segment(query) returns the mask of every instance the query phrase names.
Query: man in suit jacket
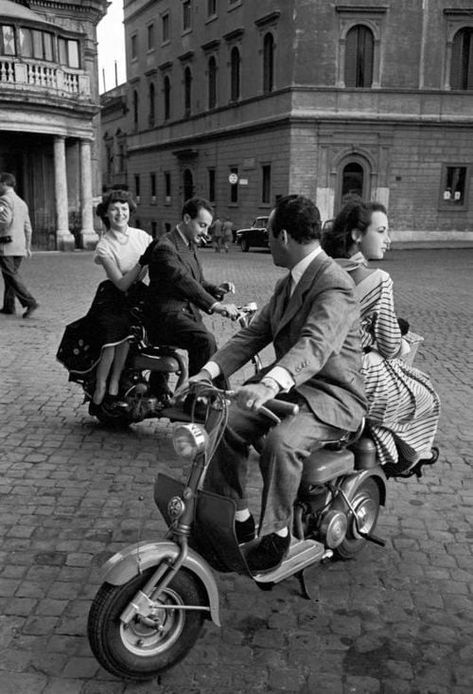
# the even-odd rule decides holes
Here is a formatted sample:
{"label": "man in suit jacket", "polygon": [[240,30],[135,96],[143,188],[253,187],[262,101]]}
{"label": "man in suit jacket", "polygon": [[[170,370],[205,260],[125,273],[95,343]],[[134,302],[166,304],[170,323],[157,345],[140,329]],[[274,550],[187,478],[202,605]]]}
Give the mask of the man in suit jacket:
{"label": "man in suit jacket", "polygon": [[[365,412],[365,400],[361,367],[361,349],[359,337],[359,309],[352,280],[320,247],[320,217],[317,207],[303,196],[289,196],[280,200],[269,217],[269,244],[274,263],[289,269],[288,275],[276,284],[274,295],[250,325],[238,333],[217,352],[195,379],[214,378],[221,373],[227,378],[268,344],[273,343],[276,360],[256,383],[248,383],[237,390],[236,403],[231,406],[227,429],[213,459],[206,477],[206,488],[236,500],[236,531],[239,542],[254,538],[255,526],[245,498],[245,481],[249,446],[267,433],[260,460],[260,465],[264,483],[260,529],[261,543],[246,556],[253,573],[275,568],[283,559],[289,549],[292,508],[301,479],[303,460],[310,452],[357,429]],[[300,405],[299,415],[287,418],[270,430],[270,421],[257,411],[265,402],[279,395]]]}
{"label": "man in suit jacket", "polygon": [[39,304],[27,289],[19,273],[19,269],[23,258],[31,256],[31,245],[32,229],[27,205],[15,192],[16,179],[12,174],[5,172],[0,172],[0,267],[4,281],[4,295],[3,306],[0,313],[5,314],[15,314],[15,296],[25,309],[23,317],[27,318],[38,308]]}
{"label": "man in suit jacket", "polygon": [[238,309],[232,304],[222,303],[223,295],[234,288],[231,282],[225,282],[219,286],[213,285],[204,279],[202,268],[195,249],[201,235],[205,235],[212,222],[213,215],[210,203],[202,198],[192,198],[185,202],[182,212],[182,220],[176,227],[150,249],[148,266],[150,282],[147,302],[145,306],[145,322],[149,337],[154,344],[174,345],[187,350],[189,358],[189,374],[194,376],[216,350],[215,338],[207,329],[202,320],[200,309],[210,314],[214,312],[234,318],[238,317]]}

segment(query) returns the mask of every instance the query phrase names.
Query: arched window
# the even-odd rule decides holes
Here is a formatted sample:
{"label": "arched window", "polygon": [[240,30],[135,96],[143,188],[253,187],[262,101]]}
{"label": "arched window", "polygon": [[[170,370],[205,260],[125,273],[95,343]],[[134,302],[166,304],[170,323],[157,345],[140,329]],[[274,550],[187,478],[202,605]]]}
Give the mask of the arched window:
{"label": "arched window", "polygon": [[233,47],[231,51],[230,61],[231,83],[231,92],[230,101],[237,101],[240,97],[240,53],[238,47]]}
{"label": "arched window", "polygon": [[373,80],[374,36],[372,32],[366,25],[356,25],[349,30],[346,36],[345,61],[345,72],[344,81],[346,87],[371,87]]}
{"label": "arched window", "polygon": [[193,197],[194,193],[194,188],[192,171],[189,169],[185,169],[183,173],[183,181],[184,201],[185,201]]}
{"label": "arched window", "polygon": [[134,127],[138,129],[138,119],[139,101],[138,92],[135,90],[133,93],[133,119]]}
{"label": "arched window", "polygon": [[473,89],[473,28],[469,27],[465,27],[456,33],[453,40],[452,51],[451,73],[450,80],[451,89],[464,90],[469,90]]}
{"label": "arched window", "polygon": [[217,66],[215,57],[211,56],[208,61],[208,108],[211,109],[215,108],[217,104]]}
{"label": "arched window", "polygon": [[190,67],[186,67],[184,73],[184,106],[185,116],[189,116],[191,112],[192,98],[192,75]]}
{"label": "arched window", "polygon": [[164,77],[163,87],[164,95],[164,119],[167,120],[170,118],[171,110],[171,104],[170,100],[171,96],[171,84],[170,79],[168,75]]}
{"label": "arched window", "polygon": [[267,33],[264,38],[263,45],[263,90],[265,94],[272,91],[274,87],[274,39],[272,33]]}
{"label": "arched window", "polygon": [[343,205],[350,200],[355,199],[362,199],[364,190],[364,171],[362,166],[356,162],[350,162],[344,166],[342,173],[341,205]]}
{"label": "arched window", "polygon": [[149,124],[151,128],[155,125],[155,87],[152,81],[149,85]]}

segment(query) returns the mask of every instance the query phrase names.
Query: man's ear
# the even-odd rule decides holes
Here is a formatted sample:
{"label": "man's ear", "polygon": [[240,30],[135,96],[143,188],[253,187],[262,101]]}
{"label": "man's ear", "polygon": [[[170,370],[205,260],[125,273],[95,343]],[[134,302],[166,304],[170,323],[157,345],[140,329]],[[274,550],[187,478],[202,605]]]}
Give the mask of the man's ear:
{"label": "man's ear", "polygon": [[281,241],[284,246],[287,246],[288,244],[288,232],[284,229],[282,229],[279,234]]}
{"label": "man's ear", "polygon": [[183,221],[186,225],[190,222],[191,218],[189,214],[188,213],[184,213],[183,217]]}

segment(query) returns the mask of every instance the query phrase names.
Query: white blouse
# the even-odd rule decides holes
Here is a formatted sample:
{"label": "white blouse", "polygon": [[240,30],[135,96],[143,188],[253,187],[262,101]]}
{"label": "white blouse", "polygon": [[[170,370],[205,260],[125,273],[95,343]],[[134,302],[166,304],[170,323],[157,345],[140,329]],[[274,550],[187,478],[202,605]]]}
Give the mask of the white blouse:
{"label": "white blouse", "polygon": [[99,241],[95,249],[94,262],[97,264],[102,264],[102,259],[107,258],[112,259],[123,274],[131,270],[137,263],[139,258],[144,252],[152,240],[151,236],[146,232],[137,228],[128,227],[126,232],[117,232],[113,230],[108,230]]}

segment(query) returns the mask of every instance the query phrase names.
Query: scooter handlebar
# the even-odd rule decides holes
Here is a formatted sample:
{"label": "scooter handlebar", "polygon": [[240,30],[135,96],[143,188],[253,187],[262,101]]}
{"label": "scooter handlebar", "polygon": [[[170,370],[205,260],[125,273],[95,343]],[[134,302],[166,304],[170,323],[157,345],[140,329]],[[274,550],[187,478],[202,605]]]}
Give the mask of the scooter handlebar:
{"label": "scooter handlebar", "polygon": [[272,399],[265,402],[264,407],[271,411],[274,414],[279,417],[285,417],[293,415],[297,415],[299,412],[299,407],[297,404],[276,399]]}

